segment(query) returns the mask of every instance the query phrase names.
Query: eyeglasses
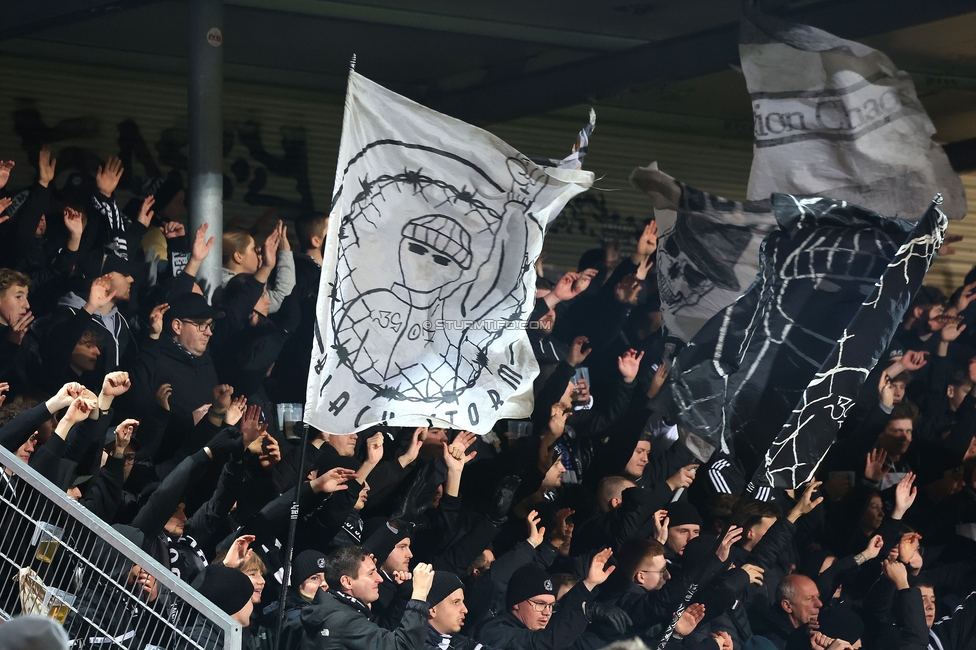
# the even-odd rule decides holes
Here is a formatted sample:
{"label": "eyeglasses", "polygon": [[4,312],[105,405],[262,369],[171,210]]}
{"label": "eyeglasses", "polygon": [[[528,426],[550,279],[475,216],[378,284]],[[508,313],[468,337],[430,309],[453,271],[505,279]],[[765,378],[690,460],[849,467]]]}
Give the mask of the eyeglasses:
{"label": "eyeglasses", "polygon": [[660,570],[653,570],[649,569],[643,570],[639,570],[638,573],[649,573],[663,575],[669,572],[667,568],[664,569]]}
{"label": "eyeglasses", "polygon": [[534,611],[538,612],[549,611],[550,613],[554,611],[556,605],[552,603],[544,603],[535,601],[530,599],[526,601],[532,606]]}
{"label": "eyeglasses", "polygon": [[214,324],[212,320],[201,323],[195,321],[180,319],[182,323],[183,322],[192,325],[198,332],[202,333],[210,329],[211,335],[213,332],[213,326]]}

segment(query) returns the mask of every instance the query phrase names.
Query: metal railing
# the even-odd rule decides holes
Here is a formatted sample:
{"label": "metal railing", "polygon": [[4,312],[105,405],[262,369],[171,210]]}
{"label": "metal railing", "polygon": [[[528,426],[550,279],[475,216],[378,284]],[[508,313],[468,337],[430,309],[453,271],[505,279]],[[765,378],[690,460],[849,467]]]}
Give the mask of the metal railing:
{"label": "metal railing", "polygon": [[0,464],[15,473],[11,477],[0,468],[0,618],[30,613],[51,616],[64,625],[75,650],[85,648],[143,650],[240,650],[242,641],[241,626],[125,537],[67,495],[4,448],[0,447]]}

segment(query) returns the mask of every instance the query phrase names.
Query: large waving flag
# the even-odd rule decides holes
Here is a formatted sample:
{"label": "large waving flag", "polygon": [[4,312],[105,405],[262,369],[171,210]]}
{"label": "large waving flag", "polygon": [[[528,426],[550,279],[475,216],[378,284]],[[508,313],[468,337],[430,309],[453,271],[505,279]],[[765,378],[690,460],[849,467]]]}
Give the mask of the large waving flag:
{"label": "large waving flag", "polygon": [[931,139],[936,129],[920,103],[909,75],[897,69],[886,55],[860,43],[844,40],[811,26],[792,24],[760,14],[756,9],[746,7],[740,31],[740,57],[754,112],[754,155],[747,198],[763,200],[775,192],[821,196],[845,200],[881,214],[915,221],[925,212],[932,197],[941,192],[945,199],[942,209],[950,219],[961,219],[967,212],[964,188],[941,147]]}
{"label": "large waving flag", "polygon": [[[847,349],[859,348],[856,373],[869,371],[894,332],[908,301],[900,292],[892,302],[886,293],[874,314],[878,329],[862,328],[866,315],[863,306],[907,240],[913,224],[883,216],[847,203],[828,199],[775,194],[771,203],[779,226],[765,238],[760,251],[760,267],[756,281],[744,294],[706,323],[675,360],[670,379],[672,415],[683,429],[723,452],[736,455],[748,469],[760,466],[780,432],[837,351],[840,340]],[[823,436],[816,436],[809,445],[794,446],[803,457],[791,465],[820,462],[812,451],[826,450]],[[826,387],[835,401],[852,400],[856,394],[848,381]],[[920,279],[918,266],[912,266],[911,286]],[[787,483],[800,473],[778,472]],[[788,456],[774,454],[778,469]],[[849,340],[852,331],[859,332],[857,341]]]}
{"label": "large waving flag", "polygon": [[688,343],[710,318],[736,300],[755,280],[759,267],[759,249],[764,237],[777,226],[770,200],[741,202],[726,199],[689,186],[660,171],[655,162],[646,167],[635,168],[630,177],[632,184],[651,198],[658,226],[657,277],[663,320],[669,334]]}
{"label": "large waving flag", "polygon": [[488,132],[430,110],[351,72],[347,91],[338,165],[317,312],[317,335],[309,378],[305,419],[312,426],[331,433],[350,433],[384,422],[392,426],[429,425],[463,428],[485,434],[499,418],[527,417],[532,411],[532,381],[539,371],[523,326],[533,309],[535,292],[534,262],[541,251],[546,227],[570,199],[587,189],[594,180],[590,171],[541,167]]}

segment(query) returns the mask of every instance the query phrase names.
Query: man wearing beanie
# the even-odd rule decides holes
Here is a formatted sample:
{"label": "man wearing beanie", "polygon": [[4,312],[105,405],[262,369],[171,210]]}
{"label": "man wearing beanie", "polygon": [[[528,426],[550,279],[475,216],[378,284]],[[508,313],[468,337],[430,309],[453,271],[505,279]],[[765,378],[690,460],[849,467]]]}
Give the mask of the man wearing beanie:
{"label": "man wearing beanie", "polygon": [[431,605],[427,639],[425,646],[426,650],[442,650],[446,648],[453,650],[491,650],[491,648],[459,634],[464,624],[467,609],[464,603],[464,595],[463,584],[456,574],[439,570],[435,575],[427,601]]}
{"label": "man wearing beanie", "polygon": [[[401,616],[403,603],[409,599],[408,586],[403,584],[409,574],[409,563],[412,558],[410,531],[409,525],[401,522],[391,522],[383,518],[375,518],[364,522],[363,535],[363,549],[375,558],[382,581],[379,587],[379,598],[371,605],[375,621],[390,629],[395,627]],[[401,597],[397,598],[399,592]]]}
{"label": "man wearing beanie", "polygon": [[[241,650],[255,650],[256,646],[253,636],[247,630],[253,608],[251,600],[254,588],[249,577],[242,572],[219,563],[215,563],[208,566],[202,573],[198,591],[218,608],[227,614],[244,628]],[[203,617],[198,617],[193,625],[183,630],[186,635],[207,650],[219,650],[221,636],[211,622]],[[192,647],[187,640],[181,638],[176,645],[176,650],[187,650]]]}
{"label": "man wearing beanie", "polygon": [[550,576],[542,569],[533,565],[527,565],[517,570],[509,580],[506,596],[506,613],[491,620],[485,624],[479,635],[479,640],[486,644],[501,648],[515,648],[533,650],[559,650],[570,647],[584,632],[588,624],[585,609],[592,597],[593,590],[605,582],[615,568],[606,566],[612,552],[610,548],[594,555],[586,578],[577,584],[561,599],[559,610],[553,614],[553,606],[556,600],[556,592]]}
{"label": "man wearing beanie", "polygon": [[679,501],[669,505],[667,509],[669,522],[668,529],[668,537],[666,545],[669,550],[668,556],[669,560],[684,553],[685,547],[689,541],[701,534],[702,519],[696,508],[689,503]]}
{"label": "man wearing beanie", "polygon": [[12,619],[0,626],[0,647],[4,650],[67,650],[69,642],[68,636],[62,627],[51,618],[39,616],[23,616]]}
{"label": "man wearing beanie", "polygon": [[346,546],[336,550],[326,560],[325,574],[330,587],[327,593],[318,595],[312,605],[303,609],[300,616],[304,634],[303,650],[422,650],[424,644],[430,608],[426,600],[430,591],[435,573],[428,564],[418,564],[413,571],[412,593],[397,627],[391,631],[383,628],[372,621],[371,604],[378,599],[381,579],[373,559],[360,546]]}

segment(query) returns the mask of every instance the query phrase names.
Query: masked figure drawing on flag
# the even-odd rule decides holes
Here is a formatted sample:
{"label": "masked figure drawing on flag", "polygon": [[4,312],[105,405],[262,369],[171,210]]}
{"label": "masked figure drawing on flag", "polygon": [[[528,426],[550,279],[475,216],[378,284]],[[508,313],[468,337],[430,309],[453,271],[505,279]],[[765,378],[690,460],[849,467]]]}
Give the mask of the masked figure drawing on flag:
{"label": "masked figure drawing on flag", "polygon": [[710,318],[730,304],[753,283],[759,268],[759,249],[764,237],[777,226],[769,200],[740,202],[726,199],[689,186],[660,171],[655,162],[645,167],[635,168],[630,177],[631,183],[651,198],[658,226],[657,275],[663,320],[669,334],[687,343]]}
{"label": "masked figure drawing on flag", "polygon": [[318,338],[310,374],[306,422],[332,433],[349,433],[383,422],[395,427],[437,424],[487,432],[498,418],[526,416],[531,412],[531,382],[538,371],[526,334],[518,325],[526,320],[533,307],[535,278],[532,263],[541,251],[545,229],[569,199],[588,188],[593,174],[576,170],[543,169],[489,133],[422,107],[381,87],[353,72],[350,76],[336,184],[318,308]]}

